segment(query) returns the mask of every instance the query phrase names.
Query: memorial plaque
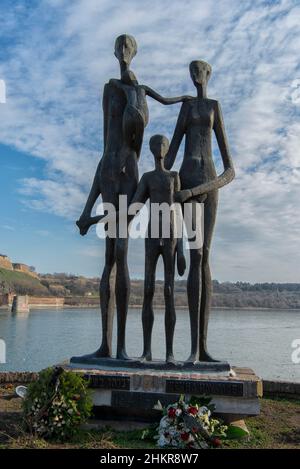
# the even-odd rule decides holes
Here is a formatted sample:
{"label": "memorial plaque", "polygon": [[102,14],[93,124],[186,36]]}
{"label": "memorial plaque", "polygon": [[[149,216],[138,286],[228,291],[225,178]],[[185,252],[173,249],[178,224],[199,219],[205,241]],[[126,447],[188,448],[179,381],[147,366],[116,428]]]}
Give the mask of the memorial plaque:
{"label": "memorial plaque", "polygon": [[122,376],[109,375],[89,374],[85,374],[85,378],[89,380],[89,387],[93,388],[106,389],[115,389],[130,390],[130,377]]}
{"label": "memorial plaque", "polygon": [[203,394],[208,395],[237,396],[243,396],[243,383],[239,382],[221,381],[210,381],[188,380],[166,379],[166,393],[188,394],[203,395]]}
{"label": "memorial plaque", "polygon": [[151,409],[160,401],[163,406],[171,404],[178,400],[180,396],[178,395],[161,393],[137,392],[116,391],[112,391],[111,403],[111,407],[126,408],[133,406],[138,409],[143,409],[147,410]]}

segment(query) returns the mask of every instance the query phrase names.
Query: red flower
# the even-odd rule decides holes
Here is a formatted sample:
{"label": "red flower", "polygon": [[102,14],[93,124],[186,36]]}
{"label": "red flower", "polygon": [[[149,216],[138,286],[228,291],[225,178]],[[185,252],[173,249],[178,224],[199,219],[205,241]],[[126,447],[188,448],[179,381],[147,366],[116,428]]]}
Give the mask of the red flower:
{"label": "red flower", "polygon": [[216,437],[212,439],[212,443],[213,447],[220,447],[222,443],[220,439]]}
{"label": "red flower", "polygon": [[183,441],[187,441],[189,438],[189,433],[185,432],[183,433],[181,433],[181,438]]}
{"label": "red flower", "polygon": [[197,415],[198,409],[194,406],[190,406],[188,409],[188,413],[193,415]]}
{"label": "red flower", "polygon": [[168,413],[168,417],[171,418],[175,418],[176,414],[176,409],[172,407],[170,409],[169,407]]}

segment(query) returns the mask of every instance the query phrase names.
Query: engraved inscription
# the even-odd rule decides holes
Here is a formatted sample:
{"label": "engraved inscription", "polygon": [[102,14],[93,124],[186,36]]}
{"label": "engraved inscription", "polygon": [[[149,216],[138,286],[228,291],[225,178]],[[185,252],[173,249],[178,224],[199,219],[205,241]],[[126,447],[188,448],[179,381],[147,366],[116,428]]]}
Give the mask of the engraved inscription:
{"label": "engraved inscription", "polygon": [[166,380],[166,392],[170,393],[174,393],[193,394],[200,395],[204,394],[209,395],[240,396],[243,396],[243,383],[232,382],[212,381],[205,381],[183,380]]}
{"label": "engraved inscription", "polygon": [[89,380],[89,387],[93,388],[108,389],[115,389],[130,390],[130,378],[125,376],[98,375],[94,374],[85,374],[85,378]]}

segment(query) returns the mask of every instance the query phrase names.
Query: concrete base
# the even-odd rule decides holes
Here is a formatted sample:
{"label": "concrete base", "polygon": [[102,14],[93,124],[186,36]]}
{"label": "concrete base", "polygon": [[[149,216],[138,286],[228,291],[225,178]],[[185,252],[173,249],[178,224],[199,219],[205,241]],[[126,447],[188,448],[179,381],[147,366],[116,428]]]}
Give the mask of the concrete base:
{"label": "concrete base", "polygon": [[216,408],[215,413],[228,421],[237,421],[249,416],[259,415],[260,409],[259,399],[262,395],[262,382],[251,369],[243,368],[233,368],[230,373],[226,372],[209,373],[197,371],[187,371],[143,369],[121,368],[96,367],[72,364],[62,365],[65,369],[82,373],[90,382],[90,386],[93,391],[94,416],[103,420],[122,419],[147,422],[160,420],[161,413],[153,408],[159,400],[163,405],[174,403],[182,393],[188,398],[192,396],[201,396],[205,395],[211,397]]}

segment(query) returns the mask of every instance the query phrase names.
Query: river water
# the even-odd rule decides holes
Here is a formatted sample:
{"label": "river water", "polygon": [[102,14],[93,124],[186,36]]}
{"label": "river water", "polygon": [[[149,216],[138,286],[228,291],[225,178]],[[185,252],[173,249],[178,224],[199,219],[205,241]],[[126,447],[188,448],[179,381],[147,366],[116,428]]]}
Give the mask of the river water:
{"label": "river water", "polygon": [[[284,310],[212,310],[209,326],[209,351],[215,358],[228,360],[230,364],[235,366],[250,367],[261,377],[267,379],[277,379],[300,382],[300,365],[292,362],[292,342],[296,339],[300,339],[300,311]],[[33,310],[27,314],[15,315],[0,309],[0,337],[6,341],[6,364],[0,364],[0,371],[35,371],[60,362],[72,356],[93,352],[99,345],[101,331],[100,312],[96,309],[80,309],[44,310]],[[127,353],[131,356],[140,356],[142,349],[142,331],[140,310],[134,309],[129,311],[127,327]],[[175,337],[175,355],[177,359],[185,359],[189,356],[190,344],[189,319],[187,311],[177,311],[177,319]],[[165,354],[164,327],[164,315],[162,310],[156,310],[153,334],[153,358],[163,358]]]}

